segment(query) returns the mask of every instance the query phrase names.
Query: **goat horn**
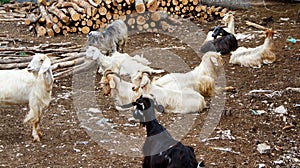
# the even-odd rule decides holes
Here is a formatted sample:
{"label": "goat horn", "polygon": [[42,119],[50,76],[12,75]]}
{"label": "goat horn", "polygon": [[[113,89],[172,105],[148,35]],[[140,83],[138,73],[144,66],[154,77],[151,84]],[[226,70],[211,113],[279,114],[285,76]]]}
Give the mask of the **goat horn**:
{"label": "goat horn", "polygon": [[152,74],[148,71],[141,71],[141,73],[145,73],[149,75],[150,77],[151,75]]}
{"label": "goat horn", "polygon": [[104,71],[103,76],[106,76],[112,72],[112,70],[108,69]]}
{"label": "goat horn", "polygon": [[110,70],[108,70],[104,72],[104,76],[107,77],[107,75],[113,74],[120,78],[121,81],[121,77],[118,73],[114,72],[113,71],[109,69]]}

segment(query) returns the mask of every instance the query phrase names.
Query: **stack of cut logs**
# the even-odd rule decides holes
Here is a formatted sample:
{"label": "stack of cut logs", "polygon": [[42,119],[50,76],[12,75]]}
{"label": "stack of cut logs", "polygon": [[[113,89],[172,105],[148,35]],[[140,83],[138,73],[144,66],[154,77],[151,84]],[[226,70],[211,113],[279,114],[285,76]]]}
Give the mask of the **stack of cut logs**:
{"label": "stack of cut logs", "polygon": [[[60,79],[78,72],[84,71],[92,66],[96,64],[96,62],[92,60],[85,58],[85,51],[82,45],[75,45],[71,42],[65,42],[63,43],[48,43],[30,47],[29,46],[23,47],[0,47],[0,70],[9,69],[23,69],[27,67],[29,63],[32,59],[35,53],[42,53],[46,54],[50,57],[52,65],[53,74],[55,79]],[[32,45],[33,42],[24,40],[16,39],[12,39],[7,36],[0,37],[0,42],[6,42],[6,44],[12,43],[16,43],[25,45],[28,44]]]}
{"label": "stack of cut logs", "polygon": [[62,34],[66,35],[69,33],[88,34],[91,30],[96,30],[100,28],[105,28],[112,20],[121,19],[128,24],[129,28],[148,31],[155,31],[159,28],[163,28],[165,30],[171,31],[169,24],[174,22],[178,18],[194,17],[202,22],[213,20],[213,19],[223,17],[226,12],[228,11],[227,8],[212,6],[201,5],[198,0],[70,0],[66,1],[62,0],[52,0],[48,1],[44,0],[38,0],[38,4],[35,6],[37,10],[33,10],[27,17],[24,23],[35,30],[38,36],[53,36],[56,34]]}

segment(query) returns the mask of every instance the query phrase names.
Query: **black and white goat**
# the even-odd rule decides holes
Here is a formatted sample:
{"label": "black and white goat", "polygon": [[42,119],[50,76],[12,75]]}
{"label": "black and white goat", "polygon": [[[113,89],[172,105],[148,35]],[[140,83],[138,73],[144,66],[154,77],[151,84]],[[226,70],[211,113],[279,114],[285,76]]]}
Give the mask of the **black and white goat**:
{"label": "black and white goat", "polygon": [[[214,37],[214,40],[208,41],[203,44],[200,49],[201,53],[205,53],[209,51],[214,51],[219,52],[223,55],[230,53],[231,51],[235,51],[238,47],[238,43],[237,40],[234,35],[226,31],[221,27],[218,26],[214,28],[212,36]],[[220,36],[222,37],[217,37]]]}
{"label": "black and white goat", "polygon": [[[234,26],[234,16],[235,12],[230,11],[226,13],[223,18],[222,21],[224,24],[224,26],[223,26],[226,31],[234,35],[235,35]],[[213,40],[215,38],[211,35],[213,35],[213,30],[212,30],[208,32],[206,38],[203,43],[205,43],[205,42]],[[224,27],[225,26],[227,27]]]}
{"label": "black and white goat", "polygon": [[147,137],[143,147],[144,160],[142,168],[195,168],[203,166],[203,162],[198,163],[192,147],[186,146],[172,138],[168,131],[161,125],[160,125],[155,116],[154,108],[161,110],[157,104],[157,102],[151,98],[141,97],[128,106],[136,106],[136,109],[133,114],[134,118],[138,119],[142,125],[146,127]]}

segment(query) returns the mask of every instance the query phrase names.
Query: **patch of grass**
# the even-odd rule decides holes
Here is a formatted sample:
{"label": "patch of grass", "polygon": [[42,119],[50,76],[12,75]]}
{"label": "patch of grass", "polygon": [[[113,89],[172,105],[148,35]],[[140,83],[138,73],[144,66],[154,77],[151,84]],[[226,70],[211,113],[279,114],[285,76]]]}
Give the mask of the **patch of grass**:
{"label": "patch of grass", "polygon": [[20,51],[19,56],[27,56],[27,53],[25,52],[21,52]]}
{"label": "patch of grass", "polygon": [[10,0],[0,0],[0,4],[9,3],[10,3]]}

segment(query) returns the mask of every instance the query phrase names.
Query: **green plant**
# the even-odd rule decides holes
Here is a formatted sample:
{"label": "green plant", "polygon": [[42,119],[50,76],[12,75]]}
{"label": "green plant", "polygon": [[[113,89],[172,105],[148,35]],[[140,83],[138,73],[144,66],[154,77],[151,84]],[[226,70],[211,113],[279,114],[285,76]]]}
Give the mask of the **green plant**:
{"label": "green plant", "polygon": [[20,51],[19,56],[27,56],[27,53],[25,52],[21,52]]}
{"label": "green plant", "polygon": [[0,4],[9,3],[10,3],[10,0],[0,0]]}

